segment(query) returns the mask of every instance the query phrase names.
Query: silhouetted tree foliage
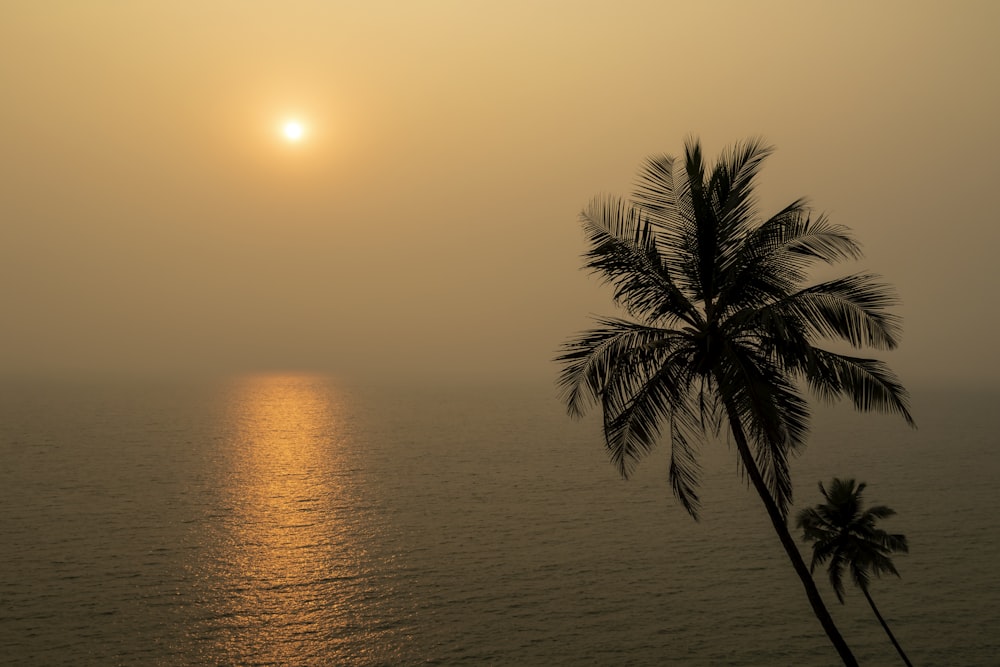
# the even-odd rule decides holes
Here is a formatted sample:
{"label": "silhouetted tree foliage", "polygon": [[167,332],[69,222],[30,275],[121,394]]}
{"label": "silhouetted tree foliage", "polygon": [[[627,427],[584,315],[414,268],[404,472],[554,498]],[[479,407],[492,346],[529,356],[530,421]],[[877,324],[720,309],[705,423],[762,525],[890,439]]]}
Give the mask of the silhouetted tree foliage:
{"label": "silhouetted tree foliage", "polygon": [[907,540],[903,534],[891,534],[875,526],[878,521],[894,515],[895,511],[884,505],[864,508],[863,495],[866,483],[855,484],[855,480],[834,478],[827,489],[821,482],[818,487],[826,501],[798,513],[797,524],[803,531],[803,539],[812,543],[811,573],[819,565],[826,563],[830,582],[840,602],[844,602],[844,575],[846,571],[861,590],[887,635],[906,665],[911,663],[876,606],[869,592],[871,576],[880,577],[883,573],[900,576],[891,559],[892,554],[908,552]]}
{"label": "silhouetted tree foliage", "polygon": [[625,477],[662,436],[670,445],[669,481],[675,495],[690,514],[698,518],[698,450],[706,439],[725,430],[735,443],[741,467],[758,494],[822,624],[846,664],[857,664],[832,620],[787,528],[786,516],[792,493],[788,458],[804,445],[811,413],[801,391],[807,386],[824,399],[848,397],[858,409],[895,412],[911,422],[906,392],[890,369],[878,360],[833,352],[816,346],[823,338],[846,341],[856,348],[893,349],[897,344],[901,324],[887,309],[896,303],[891,289],[872,274],[862,273],[807,285],[809,270],[816,264],[860,258],[860,248],[843,226],[831,224],[825,216],[811,216],[804,200],[798,199],[766,219],[759,218],[753,184],[771,148],[754,139],[725,150],[713,167],[706,164],[698,140],[687,140],[683,160],[661,155],[646,160],[631,198],[597,197],[580,216],[589,245],[585,266],[614,288],[614,300],[629,317],[604,317],[562,347],[560,386],[570,414],[577,416],[597,404],[603,413],[606,444],[615,465]]}

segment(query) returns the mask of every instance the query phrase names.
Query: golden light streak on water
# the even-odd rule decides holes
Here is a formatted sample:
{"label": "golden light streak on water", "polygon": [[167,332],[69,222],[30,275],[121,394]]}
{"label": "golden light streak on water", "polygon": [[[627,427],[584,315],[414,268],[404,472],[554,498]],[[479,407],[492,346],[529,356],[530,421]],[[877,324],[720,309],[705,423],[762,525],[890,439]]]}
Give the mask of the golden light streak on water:
{"label": "golden light streak on water", "polygon": [[267,375],[241,378],[230,394],[229,476],[224,482],[232,512],[217,560],[216,584],[229,589],[217,617],[225,626],[219,634],[219,652],[239,664],[243,657],[257,664],[295,664],[322,663],[335,658],[330,649],[340,646],[348,655],[364,631],[371,610],[363,601],[369,596],[364,545],[371,537],[354,465],[349,411],[327,377],[306,375]]}

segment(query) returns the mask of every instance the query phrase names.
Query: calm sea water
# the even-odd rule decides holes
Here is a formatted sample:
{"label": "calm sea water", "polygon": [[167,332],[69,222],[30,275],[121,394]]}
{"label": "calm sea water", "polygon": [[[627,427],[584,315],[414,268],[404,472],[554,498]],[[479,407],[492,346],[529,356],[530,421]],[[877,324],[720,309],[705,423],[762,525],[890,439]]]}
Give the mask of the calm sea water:
{"label": "calm sea water", "polygon": [[[356,388],[326,377],[271,375],[208,383],[8,382],[0,386],[0,665],[341,665],[491,664],[504,665],[837,665],[838,659],[813,616],[756,498],[745,488],[724,442],[704,451],[703,520],[692,522],[668,494],[665,449],[650,457],[631,481],[621,481],[605,458],[596,421],[566,419],[551,387]],[[993,415],[1000,392],[917,391],[914,410],[922,428],[910,431],[897,419],[826,409],[816,416],[813,441],[794,466],[798,507],[818,501],[815,482],[840,474],[869,482],[868,501],[889,504],[900,513],[884,526],[909,535],[912,553],[896,560],[903,578],[876,582],[872,594],[916,665],[1000,665],[1000,515],[997,511],[1000,450]],[[820,581],[838,623],[863,664],[898,664],[894,651],[856,591],[840,606]]]}

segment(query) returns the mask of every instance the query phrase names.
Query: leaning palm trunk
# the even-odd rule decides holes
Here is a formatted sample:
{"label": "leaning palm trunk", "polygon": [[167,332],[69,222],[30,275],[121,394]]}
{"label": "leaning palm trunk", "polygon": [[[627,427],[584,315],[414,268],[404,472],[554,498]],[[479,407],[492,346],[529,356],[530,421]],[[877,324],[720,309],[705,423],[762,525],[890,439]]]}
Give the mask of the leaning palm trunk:
{"label": "leaning palm trunk", "polygon": [[863,593],[877,619],[886,633],[888,637],[903,661],[908,667],[912,667],[912,664],[908,658],[900,645],[891,631],[887,623],[882,616],[866,588],[862,588]]}
{"label": "leaning palm trunk", "polygon": [[786,520],[775,503],[757,466],[749,447],[744,433],[733,406],[727,403],[726,407],[732,432],[740,458],[750,481],[763,503],[773,527],[795,571],[801,582],[814,613],[845,664],[850,667],[859,665],[852,652],[840,633],[822,599],[815,583],[788,529]]}

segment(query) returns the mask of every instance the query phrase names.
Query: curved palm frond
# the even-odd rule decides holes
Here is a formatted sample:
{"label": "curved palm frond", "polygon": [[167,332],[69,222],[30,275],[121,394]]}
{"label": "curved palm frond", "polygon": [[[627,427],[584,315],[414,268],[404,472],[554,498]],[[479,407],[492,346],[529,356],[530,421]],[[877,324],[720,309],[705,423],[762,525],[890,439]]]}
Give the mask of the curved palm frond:
{"label": "curved palm frond", "polygon": [[[673,269],[673,277],[679,288],[691,298],[695,298],[699,290],[697,264],[697,228],[690,200],[690,193],[682,174],[678,177],[675,159],[667,154],[649,157],[643,164],[632,194],[633,204],[642,211],[656,228],[656,243],[664,262]],[[679,179],[681,188],[676,187]]]}
{"label": "curved palm frond", "polygon": [[875,520],[888,518],[896,514],[895,510],[883,505],[878,506],[874,506],[867,509],[865,513],[866,519]]}
{"label": "curved palm frond", "polygon": [[808,216],[803,220],[796,220],[791,225],[794,236],[789,242],[786,249],[788,253],[833,264],[840,261],[859,259],[862,255],[860,246],[851,236],[847,227],[830,223],[826,215],[821,214],[815,219]]}
{"label": "curved palm frond", "polygon": [[860,257],[860,248],[844,227],[830,224],[824,215],[814,219],[810,217],[805,200],[799,198],[746,236],[738,252],[734,253],[726,266],[726,289],[720,297],[720,307],[732,312],[748,308],[756,308],[785,299],[797,290],[807,276],[806,269],[816,261],[833,262]]}
{"label": "curved palm frond", "polygon": [[757,224],[756,196],[754,190],[755,182],[763,162],[775,149],[765,144],[761,138],[754,138],[723,151],[709,179],[708,188],[714,214],[718,221],[720,254],[719,259],[720,266],[726,266],[733,256],[739,253],[744,238]]}
{"label": "curved palm frond", "polygon": [[681,236],[676,230],[691,222],[680,214],[675,187],[675,159],[668,155],[649,156],[644,162],[632,193],[632,201],[639,208],[646,212],[662,233],[669,239]]}
{"label": "curved palm frond", "polygon": [[915,426],[915,421],[909,409],[909,395],[897,377],[885,363],[880,360],[854,357],[835,353],[818,348],[811,348],[800,362],[798,369],[804,376],[809,385],[820,397],[829,400],[847,396],[858,411],[867,412],[873,411],[900,415],[911,426]]}
{"label": "curved palm frond", "polygon": [[706,177],[706,165],[703,159],[700,143],[690,138],[685,144],[685,161],[684,166],[686,177],[678,199],[678,206],[684,216],[693,222],[692,236],[686,240],[686,250],[690,260],[685,265],[694,297],[708,305],[714,301],[718,282],[718,239],[720,230],[719,220],[713,207]]}
{"label": "curved palm frond", "polygon": [[642,354],[649,355],[660,349],[668,350],[678,344],[679,335],[674,331],[644,325],[616,318],[602,318],[597,320],[599,327],[582,333],[578,337],[567,342],[563,347],[563,353],[556,360],[565,364],[558,380],[561,397],[567,405],[570,414],[577,417],[582,416],[590,406],[597,402],[611,383],[615,368]]}
{"label": "curved palm frond", "polygon": [[806,275],[787,257],[787,250],[791,241],[798,238],[794,224],[805,215],[803,200],[797,200],[767,221],[745,235],[737,252],[731,252],[721,267],[725,278],[724,287],[719,300],[719,307],[727,311],[735,311],[743,308],[760,306],[786,296],[797,288]]}
{"label": "curved palm frond", "polygon": [[640,209],[616,198],[594,199],[580,217],[590,245],[585,257],[587,261],[585,267],[597,273],[614,288],[614,298],[631,313],[669,322],[679,320],[694,324],[697,313],[690,302],[674,284],[669,267],[661,259],[656,242],[657,234],[650,221],[642,216]]}
{"label": "curved palm frond", "polygon": [[807,325],[817,337],[843,340],[855,347],[867,346],[876,349],[893,349],[898,345],[901,323],[898,317],[889,313],[886,309],[899,303],[891,288],[878,282],[878,277],[872,274],[854,274],[808,287],[775,304],[782,316],[795,318]]}
{"label": "curved palm frond", "polygon": [[[683,420],[689,411],[687,404],[683,364],[666,362],[640,382],[634,380],[637,375],[633,369],[624,369],[607,388],[602,397],[602,405],[604,409],[606,444],[613,462],[623,476],[628,477],[638,461],[655,446],[660,436],[662,424],[670,424],[673,436],[675,428],[683,425],[677,420]],[[685,460],[682,452],[677,464],[683,465]],[[682,449],[686,448],[688,443],[684,441],[681,445]]]}
{"label": "curved palm frond", "polygon": [[670,418],[670,438],[671,448],[668,478],[672,491],[687,512],[697,521],[700,508],[700,499],[697,492],[701,469],[697,457],[697,446],[703,444],[705,429],[697,427],[705,421],[701,417],[697,418],[683,405],[682,409],[674,411]]}

